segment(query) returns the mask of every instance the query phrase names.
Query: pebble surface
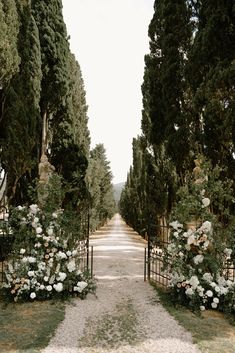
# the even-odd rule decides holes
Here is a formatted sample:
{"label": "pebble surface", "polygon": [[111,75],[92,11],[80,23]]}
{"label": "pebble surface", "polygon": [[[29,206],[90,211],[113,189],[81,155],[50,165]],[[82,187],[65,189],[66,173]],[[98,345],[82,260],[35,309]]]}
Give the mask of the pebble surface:
{"label": "pebble surface", "polygon": [[66,306],[65,318],[58,327],[48,346],[40,352],[44,353],[200,353],[199,349],[192,343],[191,335],[177,323],[161,305],[153,288],[143,279],[144,267],[144,249],[146,245],[146,241],[124,223],[119,215],[115,215],[109,223],[91,236],[90,244],[94,246],[94,272],[97,279],[97,291],[96,296],[89,294],[85,300],[76,299]]}

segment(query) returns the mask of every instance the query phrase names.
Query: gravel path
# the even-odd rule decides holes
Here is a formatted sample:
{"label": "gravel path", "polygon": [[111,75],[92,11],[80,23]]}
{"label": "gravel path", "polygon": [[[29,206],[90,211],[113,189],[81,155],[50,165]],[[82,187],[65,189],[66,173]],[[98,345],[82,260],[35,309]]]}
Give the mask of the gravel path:
{"label": "gravel path", "polygon": [[98,280],[97,297],[90,295],[84,301],[74,300],[73,304],[67,305],[65,319],[58,328],[48,347],[41,352],[46,353],[199,353],[198,349],[192,344],[191,335],[187,332],[169,315],[158,301],[156,293],[148,283],[143,281],[143,264],[145,241],[122,221],[118,214],[108,224],[91,237],[91,245],[94,245],[94,272]]}

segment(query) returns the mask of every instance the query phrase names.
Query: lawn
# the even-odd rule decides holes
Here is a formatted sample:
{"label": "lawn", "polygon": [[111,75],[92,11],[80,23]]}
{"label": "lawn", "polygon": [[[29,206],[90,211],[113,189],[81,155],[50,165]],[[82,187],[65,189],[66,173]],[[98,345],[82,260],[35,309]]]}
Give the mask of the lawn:
{"label": "lawn", "polygon": [[224,314],[215,310],[209,310],[202,313],[201,315],[192,313],[191,311],[183,307],[179,306],[175,307],[167,300],[167,297],[162,289],[155,287],[157,291],[163,305],[171,315],[173,315],[180,324],[186,329],[191,332],[193,338],[193,342],[197,344],[200,349],[202,353],[235,353],[235,326],[231,324]]}
{"label": "lawn", "polygon": [[8,304],[0,303],[0,353],[38,353],[43,347],[47,346],[48,343],[60,321],[64,319],[65,305],[61,302],[46,301],[42,302],[36,301],[35,302],[19,304]]}

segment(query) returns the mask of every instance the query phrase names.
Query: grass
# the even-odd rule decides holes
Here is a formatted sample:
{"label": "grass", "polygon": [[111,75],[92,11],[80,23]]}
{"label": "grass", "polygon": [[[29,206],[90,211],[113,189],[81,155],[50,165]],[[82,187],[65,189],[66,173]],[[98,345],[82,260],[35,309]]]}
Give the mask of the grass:
{"label": "grass", "polygon": [[46,301],[42,302],[36,301],[34,302],[18,304],[13,303],[7,304],[0,303],[0,353],[38,353],[40,350],[48,345],[50,339],[59,323],[64,317],[65,305],[61,302]]}
{"label": "grass", "polygon": [[179,306],[175,307],[169,301],[166,294],[163,289],[155,287],[160,298],[161,302],[168,312],[186,329],[191,332],[193,338],[193,342],[197,344],[202,353],[235,353],[235,326],[231,325],[230,323],[223,313],[213,310],[209,310],[202,313],[201,315],[192,313],[191,311],[183,307]]}

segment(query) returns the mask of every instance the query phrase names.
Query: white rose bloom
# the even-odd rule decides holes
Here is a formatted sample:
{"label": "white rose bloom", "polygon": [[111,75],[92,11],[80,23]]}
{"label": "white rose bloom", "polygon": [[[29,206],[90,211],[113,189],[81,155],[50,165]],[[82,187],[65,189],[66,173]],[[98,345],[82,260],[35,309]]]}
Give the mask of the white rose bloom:
{"label": "white rose bloom", "polygon": [[219,286],[216,285],[214,288],[214,290],[218,293],[220,293],[221,290]]}
{"label": "white rose bloom", "polygon": [[212,225],[210,221],[207,221],[203,222],[203,223],[201,227],[202,231],[203,231],[207,233],[211,231],[212,227]]}
{"label": "white rose bloom", "polygon": [[197,276],[192,276],[189,281],[189,284],[193,287],[191,288],[196,289],[199,284],[199,281]]}
{"label": "white rose bloom", "polygon": [[35,263],[36,262],[36,258],[31,256],[29,257],[28,258],[28,262],[31,263]]}
{"label": "white rose bloom", "polygon": [[59,272],[58,275],[57,280],[63,282],[67,276],[67,274],[63,272]]}
{"label": "white rose bloom", "polygon": [[39,209],[37,204],[33,204],[29,206],[31,213],[36,214],[37,213]]}
{"label": "white rose bloom", "polygon": [[46,290],[49,292],[53,290],[51,289],[53,289],[51,285],[47,285],[49,286],[46,286]]}
{"label": "white rose bloom", "polygon": [[23,254],[27,251],[25,249],[21,248],[20,250],[20,254]]}
{"label": "white rose bloom", "polygon": [[78,288],[77,290],[80,294],[87,286],[89,284],[83,281],[77,283],[77,288]]}
{"label": "white rose bloom", "polygon": [[210,204],[210,199],[208,198],[203,198],[202,201],[202,208],[208,207]]}
{"label": "white rose bloom", "polygon": [[200,310],[203,311],[205,311],[205,306],[200,306]]}
{"label": "white rose bloom", "polygon": [[29,277],[33,277],[35,274],[36,273],[32,270],[33,271],[28,271],[28,275]]}
{"label": "white rose bloom", "polygon": [[219,298],[215,297],[217,298],[213,298],[213,302],[217,304],[219,303]]}
{"label": "white rose bloom", "polygon": [[66,254],[69,258],[72,254],[72,252],[71,251],[67,251]]}
{"label": "white rose bloom", "polygon": [[67,257],[65,253],[61,251],[60,251],[57,253],[57,257],[60,259],[66,259]]}
{"label": "white rose bloom", "polygon": [[190,296],[194,294],[194,292],[192,288],[187,288],[185,292],[186,295]]}
{"label": "white rose bloom", "polygon": [[195,243],[195,238],[194,234],[192,234],[188,237],[187,244],[190,245]]}
{"label": "white rose bloom", "polygon": [[214,310],[215,309],[217,308],[217,303],[213,302],[212,301],[211,306]]}
{"label": "white rose bloom", "polygon": [[72,259],[72,261],[71,259],[67,265],[67,268],[69,272],[72,272],[76,270],[76,264],[74,259]]}
{"label": "white rose bloom", "polygon": [[56,219],[57,217],[58,219],[58,216],[56,212],[53,212],[52,215],[52,217]]}
{"label": "white rose bloom", "polygon": [[42,283],[39,288],[40,290],[44,290],[45,288],[45,287]]}
{"label": "white rose bloom", "polygon": [[30,298],[33,299],[37,298],[36,297],[36,293],[35,292],[31,292],[30,294]]}
{"label": "white rose bloom", "polygon": [[174,221],[169,224],[173,229],[174,229],[178,231],[179,227],[181,230],[183,228],[183,224],[182,224],[177,221]]}
{"label": "white rose bloom", "polygon": [[39,234],[43,233],[42,232],[42,228],[41,227],[37,227],[36,229],[36,233]]}
{"label": "white rose bloom", "polygon": [[17,209],[20,211],[23,210],[24,207],[23,207],[19,205],[18,207],[17,205]]}
{"label": "white rose bloom", "polygon": [[228,288],[222,287],[220,289],[220,294],[223,295],[227,295],[228,291],[229,291]]}
{"label": "white rose bloom", "polygon": [[49,278],[48,276],[44,276],[44,278],[43,278],[45,282],[48,282]]}
{"label": "white rose bloom", "polygon": [[73,250],[72,252],[72,256],[73,256],[77,255],[78,251],[77,250]]}
{"label": "white rose bloom", "polygon": [[50,236],[52,236],[54,232],[53,229],[54,228],[48,228],[47,230],[47,234]]}
{"label": "white rose bloom", "polygon": [[61,283],[56,283],[58,284],[54,284],[53,287],[57,292],[61,292],[63,289],[63,284]]}
{"label": "white rose bloom", "polygon": [[211,274],[206,272],[206,273],[203,274],[203,278],[206,282],[211,283],[213,279],[213,278]]}
{"label": "white rose bloom", "polygon": [[197,265],[203,262],[204,256],[202,255],[196,255],[193,259],[194,263]]}
{"label": "white rose bloom", "polygon": [[24,263],[27,263],[28,261],[28,257],[23,257],[21,261]]}
{"label": "white rose bloom", "polygon": [[213,297],[213,292],[211,290],[207,290],[205,294],[209,297]]}

